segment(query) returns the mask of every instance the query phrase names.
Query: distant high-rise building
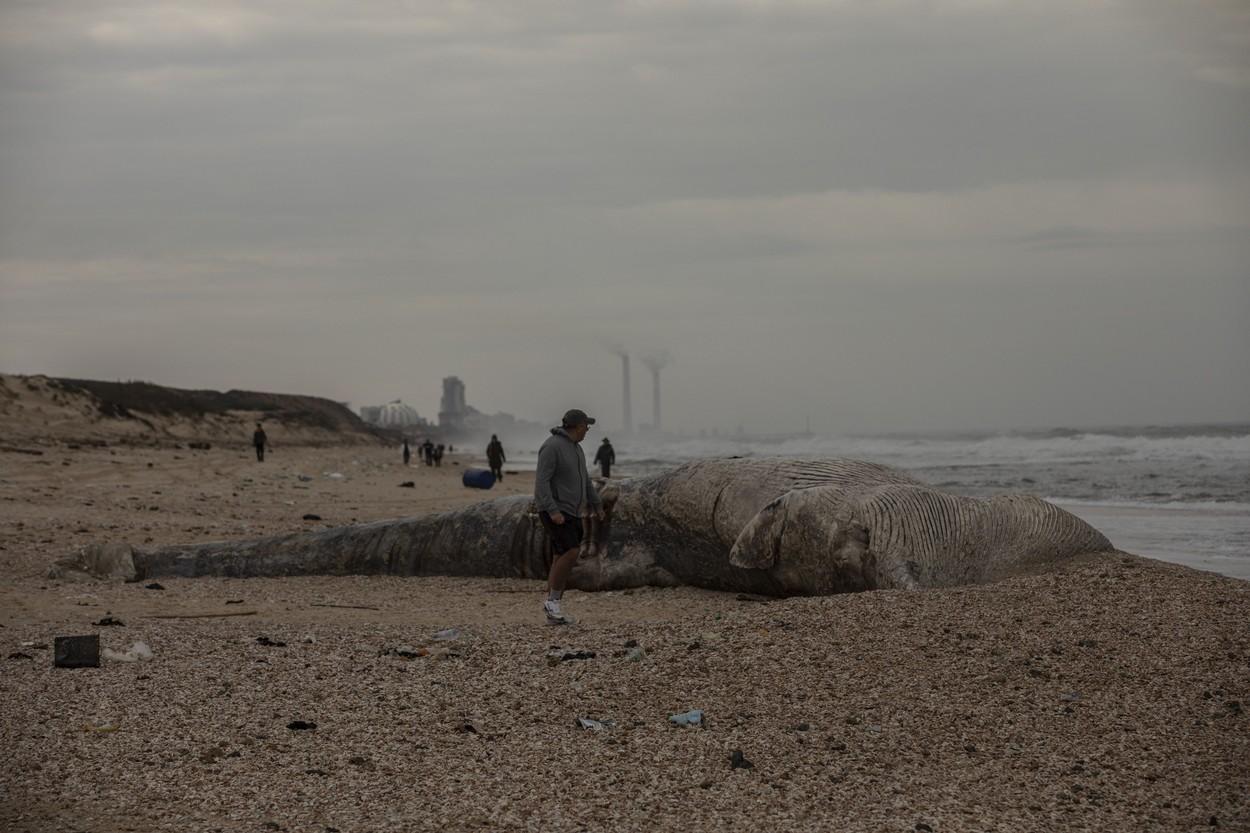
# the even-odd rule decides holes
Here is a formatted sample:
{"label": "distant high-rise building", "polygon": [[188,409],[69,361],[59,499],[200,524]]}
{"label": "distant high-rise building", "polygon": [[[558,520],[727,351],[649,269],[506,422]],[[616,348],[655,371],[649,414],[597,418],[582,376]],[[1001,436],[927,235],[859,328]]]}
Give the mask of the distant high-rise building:
{"label": "distant high-rise building", "polygon": [[467,413],[464,384],[456,375],[443,378],[443,391],[440,403],[439,420],[440,427],[450,430],[458,430],[463,427]]}

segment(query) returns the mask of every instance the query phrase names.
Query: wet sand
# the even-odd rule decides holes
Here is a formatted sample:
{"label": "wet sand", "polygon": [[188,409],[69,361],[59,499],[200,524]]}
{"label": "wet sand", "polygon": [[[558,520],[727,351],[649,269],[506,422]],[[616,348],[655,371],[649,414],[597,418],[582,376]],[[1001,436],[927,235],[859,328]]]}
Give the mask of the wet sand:
{"label": "wet sand", "polygon": [[[486,494],[460,487],[462,465],[403,467],[394,449],[278,447],[259,465],[247,448],[204,450],[45,447],[43,456],[0,453],[0,637],[5,647],[0,688],[0,741],[9,759],[0,777],[0,827],[6,830],[748,830],[1250,830],[1250,583],[1129,556],[1105,557],[1057,572],[980,587],[760,602],[689,588],[567,595],[575,627],[554,629],[541,622],[539,581],[377,577],[159,580],[164,590],[128,583],[48,581],[46,566],[90,540],[167,543],[261,535],[434,511],[504,494],[529,493],[532,475],[519,475]],[[53,669],[50,648],[55,635],[88,633],[116,651],[142,639],[156,654],[148,663],[106,662],[97,669]],[[703,728],[679,729],[667,716],[695,707],[705,711]],[[600,733],[577,728],[578,716],[615,722]],[[575,650],[595,652],[593,659],[558,661]],[[435,640],[435,631],[455,627],[457,639]],[[733,768],[735,749],[754,766]],[[107,615],[125,626],[96,626]],[[631,640],[646,654],[630,660]]]}

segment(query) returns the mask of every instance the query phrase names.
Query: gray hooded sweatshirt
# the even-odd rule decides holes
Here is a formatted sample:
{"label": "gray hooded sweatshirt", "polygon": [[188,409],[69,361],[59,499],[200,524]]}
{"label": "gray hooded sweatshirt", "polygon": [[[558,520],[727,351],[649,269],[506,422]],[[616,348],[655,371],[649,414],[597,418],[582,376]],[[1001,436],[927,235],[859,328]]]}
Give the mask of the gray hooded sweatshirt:
{"label": "gray hooded sweatshirt", "polygon": [[588,473],[584,453],[563,428],[552,428],[551,437],[547,438],[539,450],[535,484],[535,501],[539,510],[552,514],[558,512],[570,517],[584,517],[603,506],[601,500]]}

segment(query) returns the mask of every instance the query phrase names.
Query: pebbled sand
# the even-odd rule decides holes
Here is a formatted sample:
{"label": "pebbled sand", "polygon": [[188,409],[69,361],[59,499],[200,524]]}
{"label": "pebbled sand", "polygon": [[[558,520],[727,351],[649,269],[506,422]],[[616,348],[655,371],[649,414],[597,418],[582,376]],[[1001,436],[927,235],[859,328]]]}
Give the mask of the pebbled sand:
{"label": "pebbled sand", "polygon": [[[0,830],[221,830],[755,830],[1250,830],[1250,583],[1123,555],[986,587],[759,602],[689,588],[566,596],[581,624],[562,630],[541,623],[539,582],[447,578],[163,579],[164,591],[116,582],[59,583],[42,578],[48,564],[89,540],[171,542],[265,535],[318,524],[300,519],[311,511],[331,525],[433,511],[530,488],[532,475],[518,475],[486,495],[459,486],[462,465],[402,468],[397,451],[373,448],[276,448],[262,465],[242,446],[208,451],[42,446],[42,457],[0,451],[0,744],[9,759],[0,773]],[[94,632],[114,651],[144,640],[156,659],[73,670],[51,667],[53,636]],[[703,729],[671,727],[667,715],[694,707],[706,711]],[[553,647],[596,652],[595,659],[548,664]],[[255,615],[194,620],[150,616],[241,611]],[[577,716],[616,721],[603,733],[576,728]],[[429,653],[413,659],[381,652],[397,645]],[[754,768],[731,769],[732,751],[739,749]],[[639,662],[625,656],[629,639],[647,652]],[[124,620],[125,627],[94,627],[105,614]],[[458,627],[456,640],[435,641],[435,630]],[[288,730],[294,720],[316,722],[314,730]]]}

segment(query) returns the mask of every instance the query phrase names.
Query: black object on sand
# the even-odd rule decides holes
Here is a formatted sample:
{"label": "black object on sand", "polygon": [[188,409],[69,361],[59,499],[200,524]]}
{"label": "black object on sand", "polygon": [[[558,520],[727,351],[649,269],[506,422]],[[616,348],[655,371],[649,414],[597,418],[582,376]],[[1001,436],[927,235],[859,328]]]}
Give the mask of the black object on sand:
{"label": "black object on sand", "polygon": [[99,638],[97,634],[80,636],[57,636],[54,641],[54,667],[72,668],[83,667],[99,667],[100,663],[99,653]]}

